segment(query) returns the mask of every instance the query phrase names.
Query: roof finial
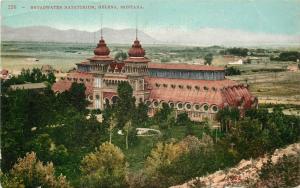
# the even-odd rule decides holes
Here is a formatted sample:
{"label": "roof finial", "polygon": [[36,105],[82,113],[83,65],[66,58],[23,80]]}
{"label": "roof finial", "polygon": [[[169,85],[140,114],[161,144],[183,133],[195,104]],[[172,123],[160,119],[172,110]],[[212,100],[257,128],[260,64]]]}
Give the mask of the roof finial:
{"label": "roof finial", "polygon": [[138,26],[137,13],[136,16],[136,40],[138,40]]}
{"label": "roof finial", "polygon": [[100,29],[101,33],[101,40],[103,40],[103,14],[101,14],[101,31]]}

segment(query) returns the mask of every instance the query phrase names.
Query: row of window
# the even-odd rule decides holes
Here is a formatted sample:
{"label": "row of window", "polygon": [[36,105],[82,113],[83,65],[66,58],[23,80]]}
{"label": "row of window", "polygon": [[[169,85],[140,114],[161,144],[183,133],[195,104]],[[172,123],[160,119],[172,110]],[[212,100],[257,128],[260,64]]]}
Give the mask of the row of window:
{"label": "row of window", "polygon": [[[187,89],[191,90],[193,87],[195,90],[199,90],[202,88],[199,86],[194,86],[194,87],[190,85],[185,85],[187,86],[181,85],[169,84],[171,85],[165,84],[155,83],[155,86],[158,88],[162,87],[166,88],[171,87],[173,89],[175,89],[177,87],[181,89],[187,88]],[[203,90],[204,90],[208,91],[209,89],[209,87],[205,86],[203,86]],[[217,88],[213,87],[211,87],[211,90],[216,91],[217,91]]]}
{"label": "row of window", "polygon": [[206,111],[216,112],[218,111],[218,107],[216,105],[212,105],[210,106],[207,104],[201,104],[203,105],[197,104],[193,104],[193,105],[190,103],[184,103],[180,102],[176,103],[170,102],[169,103],[163,102],[159,102],[154,100],[153,102],[149,101],[146,101],[146,104],[149,106],[153,106],[154,108],[158,108],[162,106],[163,104],[164,103],[168,105],[169,105],[170,108],[175,108],[179,110],[192,110],[201,111],[199,110]]}
{"label": "row of window", "polygon": [[85,82],[89,82],[94,79],[85,78],[87,79],[81,78],[75,78],[65,77],[67,78],[62,77],[61,80],[65,80],[66,79],[70,81],[74,81],[77,82],[78,80],[82,82],[87,81]]}

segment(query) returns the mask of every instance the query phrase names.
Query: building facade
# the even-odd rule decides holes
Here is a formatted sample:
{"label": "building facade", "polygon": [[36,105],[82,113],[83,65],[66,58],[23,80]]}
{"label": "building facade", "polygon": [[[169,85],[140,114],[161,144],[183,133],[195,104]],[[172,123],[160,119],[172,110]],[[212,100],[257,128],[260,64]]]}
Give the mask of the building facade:
{"label": "building facade", "polygon": [[91,108],[96,109],[103,109],[109,104],[113,104],[118,100],[117,91],[118,83],[127,82],[133,87],[133,94],[136,99],[136,103],[143,102],[149,106],[149,115],[154,115],[162,106],[165,103],[175,110],[176,114],[187,112],[190,118],[195,121],[200,121],[205,118],[214,119],[218,110],[227,106],[240,108],[241,114],[247,109],[257,107],[257,98],[251,95],[247,86],[225,78],[225,70],[221,67],[201,65],[181,64],[165,64],[151,63],[149,58],[145,57],[145,51],[142,47],[139,40],[137,38],[128,52],[128,58],[121,62],[115,61],[110,55],[110,51],[105,42],[102,36],[94,51],[94,56],[82,62],[77,64],[77,71],[69,74],[54,84],[52,89],[56,92],[61,92],[70,88],[72,82],[84,83],[87,89],[86,94],[88,99],[91,103]]}

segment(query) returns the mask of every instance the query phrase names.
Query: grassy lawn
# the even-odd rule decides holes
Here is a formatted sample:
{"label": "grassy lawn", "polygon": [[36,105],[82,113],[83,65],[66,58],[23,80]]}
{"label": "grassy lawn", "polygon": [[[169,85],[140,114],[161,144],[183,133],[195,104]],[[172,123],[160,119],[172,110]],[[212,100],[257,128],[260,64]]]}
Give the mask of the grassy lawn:
{"label": "grassy lawn", "polygon": [[[112,143],[116,145],[121,148],[125,155],[129,164],[129,170],[132,171],[137,171],[143,168],[144,163],[147,157],[158,142],[163,141],[179,141],[186,136],[186,127],[184,126],[174,126],[170,128],[172,129],[166,130],[160,130],[163,134],[159,136],[147,137],[137,137],[137,140],[131,145],[129,145],[129,149],[127,150],[126,151],[125,144],[125,136],[120,135],[116,134],[113,135]],[[194,134],[195,137],[201,138],[203,133],[203,130],[201,125],[193,125],[192,130]],[[152,127],[150,128],[157,128],[157,126]]]}

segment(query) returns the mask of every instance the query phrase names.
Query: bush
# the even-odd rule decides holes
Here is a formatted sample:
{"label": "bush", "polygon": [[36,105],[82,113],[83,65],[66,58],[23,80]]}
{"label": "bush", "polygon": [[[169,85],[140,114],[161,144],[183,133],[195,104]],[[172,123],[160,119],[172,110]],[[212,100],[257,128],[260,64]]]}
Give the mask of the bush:
{"label": "bush", "polygon": [[84,157],[81,163],[81,168],[82,175],[81,182],[83,187],[127,187],[127,164],[124,155],[120,149],[112,144],[106,142],[101,145],[96,151],[91,153]]}
{"label": "bush", "polygon": [[68,188],[70,187],[69,183],[64,176],[61,175],[58,177],[55,176],[55,171],[52,163],[48,163],[45,165],[40,161],[37,159],[36,155],[33,151],[32,153],[27,153],[25,157],[21,159],[18,159],[18,163],[15,164],[11,170],[9,174],[9,180],[5,183],[7,183],[9,187],[13,185],[18,185],[15,187],[34,187],[57,188]]}
{"label": "bush", "polygon": [[229,67],[225,69],[225,74],[226,76],[239,75],[241,74],[241,71],[238,69],[234,67]]}

